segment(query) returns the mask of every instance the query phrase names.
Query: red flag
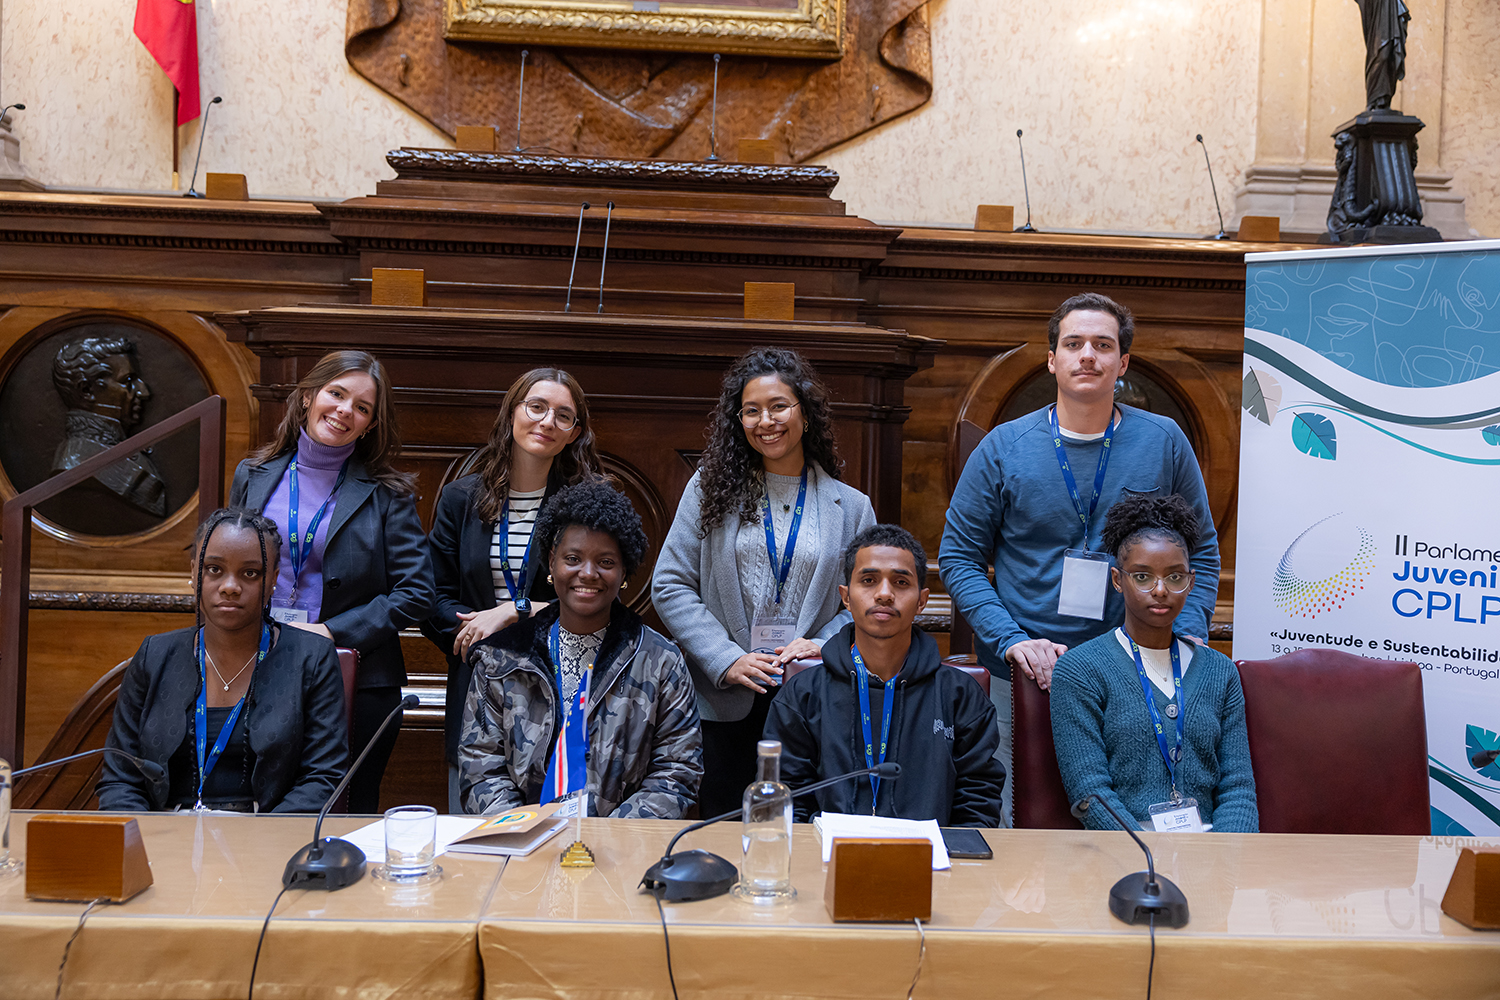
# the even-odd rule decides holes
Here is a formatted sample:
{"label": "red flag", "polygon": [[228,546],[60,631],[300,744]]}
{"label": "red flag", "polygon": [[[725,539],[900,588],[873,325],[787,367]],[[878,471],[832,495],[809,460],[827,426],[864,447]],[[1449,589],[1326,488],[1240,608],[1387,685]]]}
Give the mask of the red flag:
{"label": "red flag", "polygon": [[179,95],[177,125],[182,125],[198,117],[200,113],[199,74],[196,23],[196,9],[193,0],[138,0],[133,31],[169,78]]}

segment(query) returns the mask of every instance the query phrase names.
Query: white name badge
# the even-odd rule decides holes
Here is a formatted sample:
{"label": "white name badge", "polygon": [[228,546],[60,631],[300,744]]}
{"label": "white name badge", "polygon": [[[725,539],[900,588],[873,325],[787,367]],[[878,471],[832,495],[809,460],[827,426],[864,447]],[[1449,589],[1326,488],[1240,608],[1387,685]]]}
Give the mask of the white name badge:
{"label": "white name badge", "polygon": [[795,622],[773,622],[757,621],[753,626],[751,632],[751,652],[773,654],[777,648],[784,647],[797,638]]}
{"label": "white name badge", "polygon": [[1174,803],[1164,803],[1151,806],[1150,811],[1154,830],[1158,832],[1205,832],[1206,828],[1203,822],[1195,799],[1186,798]]}
{"label": "white name badge", "polygon": [[271,618],[275,621],[284,624],[309,623],[309,617],[308,610],[289,607],[273,606],[270,613]]}
{"label": "white name badge", "polygon": [[1064,555],[1058,610],[1059,614],[1099,620],[1103,617],[1109,577],[1110,557],[1104,553],[1069,548]]}

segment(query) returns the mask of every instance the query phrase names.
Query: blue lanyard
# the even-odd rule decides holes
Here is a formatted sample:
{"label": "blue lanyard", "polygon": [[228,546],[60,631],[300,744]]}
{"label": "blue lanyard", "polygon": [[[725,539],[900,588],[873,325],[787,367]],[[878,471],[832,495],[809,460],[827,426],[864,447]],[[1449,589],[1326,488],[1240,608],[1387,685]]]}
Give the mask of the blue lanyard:
{"label": "blue lanyard", "polygon": [[529,561],[535,526],[534,521],[532,534],[528,535],[527,545],[522,557],[519,583],[511,571],[509,556],[510,546],[508,526],[508,497],[503,503],[498,528],[503,554],[501,569],[509,597],[512,603],[527,595]]}
{"label": "blue lanyard", "polygon": [[332,490],[311,520],[304,540],[298,531],[298,515],[299,493],[297,464],[294,459],[288,467],[289,488],[288,530],[293,581],[290,599],[294,599],[301,574],[313,550],[313,541],[321,521],[345,480],[347,462],[341,468]]}
{"label": "blue lanyard", "polygon": [[560,634],[560,622],[555,622],[550,630],[549,645],[558,700],[561,707],[562,730],[558,735],[544,778],[544,796],[547,802],[586,788],[587,781],[586,760],[586,710],[593,664],[589,665],[585,670],[576,695],[571,704],[562,706],[562,664]]}
{"label": "blue lanyard", "polygon": [[1153,696],[1153,685],[1146,673],[1138,644],[1131,638],[1131,647],[1138,672],[1138,676],[1162,757],[1167,766],[1172,787],[1172,802],[1179,801],[1180,795],[1176,780],[1176,765],[1181,761],[1184,733],[1185,705],[1183,695],[1182,673],[1178,642],[1174,634],[1169,647],[1175,695],[1177,701],[1176,730],[1176,745],[1169,750],[1162,721]]}
{"label": "blue lanyard", "polygon": [[[207,677],[206,648],[203,637],[203,630],[200,626],[195,639],[195,651],[200,671],[200,684],[194,713],[196,750],[198,769],[197,799],[196,808],[202,808],[202,792],[207,779],[228,743],[246,701],[244,696],[237,702],[210,751],[207,745]],[[257,664],[263,661],[269,650],[271,635],[269,624],[262,623],[260,646],[257,655]]]}
{"label": "blue lanyard", "polygon": [[1091,523],[1099,502],[1111,451],[1112,437],[1118,424],[1113,415],[1104,435],[1090,503],[1085,507],[1067,457],[1054,404],[1048,413],[1056,456],[1074,507],[1084,527],[1084,548],[1088,548]]}
{"label": "blue lanyard", "polygon": [[774,527],[768,494],[763,494],[761,501],[762,514],[768,553],[773,574],[776,578],[775,603],[779,605],[782,599],[783,590],[789,576],[794,552],[804,510],[808,481],[808,466],[803,467],[798,497],[788,535],[784,556],[778,568]]}
{"label": "blue lanyard", "polygon": [[[851,646],[851,652],[855,665],[860,707],[866,767],[873,767],[885,763],[896,691],[894,683],[886,684],[883,702],[883,717],[881,729],[878,760],[876,759],[872,728],[868,674],[856,644]],[[878,775],[871,774],[869,778],[872,790],[872,816],[876,811],[880,779]]]}

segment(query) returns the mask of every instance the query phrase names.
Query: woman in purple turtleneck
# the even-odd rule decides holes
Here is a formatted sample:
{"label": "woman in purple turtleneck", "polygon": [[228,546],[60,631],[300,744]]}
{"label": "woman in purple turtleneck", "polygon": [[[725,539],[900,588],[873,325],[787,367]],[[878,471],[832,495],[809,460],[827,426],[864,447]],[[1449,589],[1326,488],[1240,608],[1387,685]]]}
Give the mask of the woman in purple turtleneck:
{"label": "woman in purple turtleneck", "polygon": [[[406,676],[398,632],[428,617],[435,597],[425,536],[416,512],[412,477],[391,467],[401,443],[384,366],[366,352],[342,351],[325,355],[291,391],[276,438],[238,465],[231,489],[231,504],[260,512],[276,523],[286,541],[278,561],[271,613],[275,620],[315,632],[359,653],[350,738],[351,761],[363,750],[384,718],[397,706]],[[389,727],[349,786],[350,812],[377,813],[380,781],[400,727]]]}

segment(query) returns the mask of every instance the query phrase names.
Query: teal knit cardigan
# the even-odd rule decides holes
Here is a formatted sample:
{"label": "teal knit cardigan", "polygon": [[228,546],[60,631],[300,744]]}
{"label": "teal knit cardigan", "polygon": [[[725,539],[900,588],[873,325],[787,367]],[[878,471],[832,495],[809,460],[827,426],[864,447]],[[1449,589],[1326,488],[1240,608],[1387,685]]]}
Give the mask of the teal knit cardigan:
{"label": "teal knit cardigan", "polygon": [[[1124,815],[1133,816],[1144,830],[1152,829],[1149,807],[1170,799],[1171,779],[1156,740],[1133,659],[1125,652],[1112,631],[1068,651],[1057,663],[1049,693],[1054,743],[1065,790],[1075,806],[1093,791]],[[1183,760],[1178,765],[1178,788],[1184,796],[1196,799],[1204,821],[1218,832],[1258,832],[1258,814],[1245,719],[1244,699],[1237,670],[1230,659],[1208,647],[1195,647],[1182,679],[1185,704]],[[1095,804],[1081,817],[1089,829],[1118,829],[1106,810]],[[1166,707],[1171,701],[1152,685],[1151,691],[1168,734],[1169,747],[1175,740],[1175,721],[1167,718]]]}

